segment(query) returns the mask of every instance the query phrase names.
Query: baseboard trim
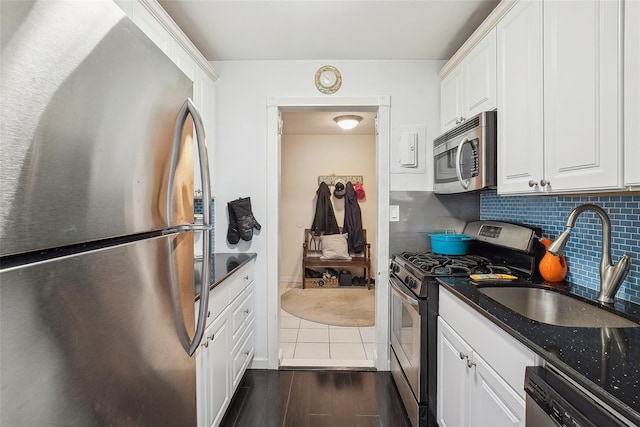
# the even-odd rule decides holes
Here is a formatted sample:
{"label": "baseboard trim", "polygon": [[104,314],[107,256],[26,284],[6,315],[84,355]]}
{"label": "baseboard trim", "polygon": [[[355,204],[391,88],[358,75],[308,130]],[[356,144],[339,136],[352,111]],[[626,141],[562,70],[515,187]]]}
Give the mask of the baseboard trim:
{"label": "baseboard trim", "polygon": [[249,364],[249,369],[269,369],[269,360],[265,357],[260,357],[258,358],[254,357],[253,361]]}

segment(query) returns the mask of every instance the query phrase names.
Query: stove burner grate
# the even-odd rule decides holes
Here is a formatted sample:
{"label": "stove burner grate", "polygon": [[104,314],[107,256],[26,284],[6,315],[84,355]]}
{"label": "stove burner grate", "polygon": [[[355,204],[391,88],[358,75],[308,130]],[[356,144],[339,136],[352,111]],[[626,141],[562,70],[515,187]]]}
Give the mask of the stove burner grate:
{"label": "stove burner grate", "polygon": [[467,277],[471,274],[479,274],[494,273],[513,274],[513,270],[506,266],[497,265],[493,264],[489,258],[477,255],[471,255],[449,256],[431,253],[404,252],[400,254],[406,261],[426,276],[439,277]]}

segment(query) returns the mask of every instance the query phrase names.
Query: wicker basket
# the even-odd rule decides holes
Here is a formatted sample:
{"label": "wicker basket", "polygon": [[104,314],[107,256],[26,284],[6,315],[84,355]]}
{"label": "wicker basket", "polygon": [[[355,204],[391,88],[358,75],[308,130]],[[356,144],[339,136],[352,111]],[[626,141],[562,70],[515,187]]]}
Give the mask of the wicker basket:
{"label": "wicker basket", "polygon": [[304,278],[304,288],[338,288],[338,278]]}

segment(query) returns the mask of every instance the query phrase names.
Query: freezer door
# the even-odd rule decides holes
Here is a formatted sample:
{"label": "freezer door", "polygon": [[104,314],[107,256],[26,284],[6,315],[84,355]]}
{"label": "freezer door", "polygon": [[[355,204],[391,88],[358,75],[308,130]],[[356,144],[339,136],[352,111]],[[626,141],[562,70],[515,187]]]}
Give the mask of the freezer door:
{"label": "freezer door", "polygon": [[19,1],[2,4],[1,31],[0,91],[3,105],[0,128],[0,256],[4,256],[162,229],[170,226],[193,223],[193,125],[185,125],[174,191],[180,197],[175,203],[175,212],[169,222],[166,205],[168,176],[176,117],[186,99],[192,96],[192,83],[122,12],[113,2],[79,2]]}
{"label": "freezer door", "polygon": [[33,426],[56,425],[83,426],[105,425],[166,426],[196,426],[195,357],[188,357],[178,335],[183,332],[192,338],[194,331],[194,287],[193,232],[183,232],[11,269],[0,271],[0,426]]}

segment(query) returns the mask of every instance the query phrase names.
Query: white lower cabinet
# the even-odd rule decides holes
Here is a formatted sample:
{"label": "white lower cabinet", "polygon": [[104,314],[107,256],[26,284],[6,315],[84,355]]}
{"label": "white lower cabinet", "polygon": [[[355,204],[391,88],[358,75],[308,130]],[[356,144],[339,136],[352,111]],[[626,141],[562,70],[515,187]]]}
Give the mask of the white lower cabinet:
{"label": "white lower cabinet", "polygon": [[230,334],[229,321],[226,311],[221,315],[206,329],[200,348],[196,354],[197,371],[198,421],[198,426],[218,426],[231,399],[230,370],[231,362],[229,350]]}
{"label": "white lower cabinet", "polygon": [[254,355],[254,335],[253,331],[255,318],[253,302],[253,261],[251,261],[212,290],[209,299],[207,326],[201,343],[196,353],[196,373],[197,395],[198,427],[214,427],[219,425],[229,405],[230,401]]}
{"label": "white lower cabinet", "polygon": [[441,288],[440,301],[440,315],[438,319],[437,378],[437,420],[440,427],[487,426],[495,427],[506,426],[525,426],[525,398],[524,385],[525,366],[538,364],[538,358],[528,349],[460,301],[447,291]]}

